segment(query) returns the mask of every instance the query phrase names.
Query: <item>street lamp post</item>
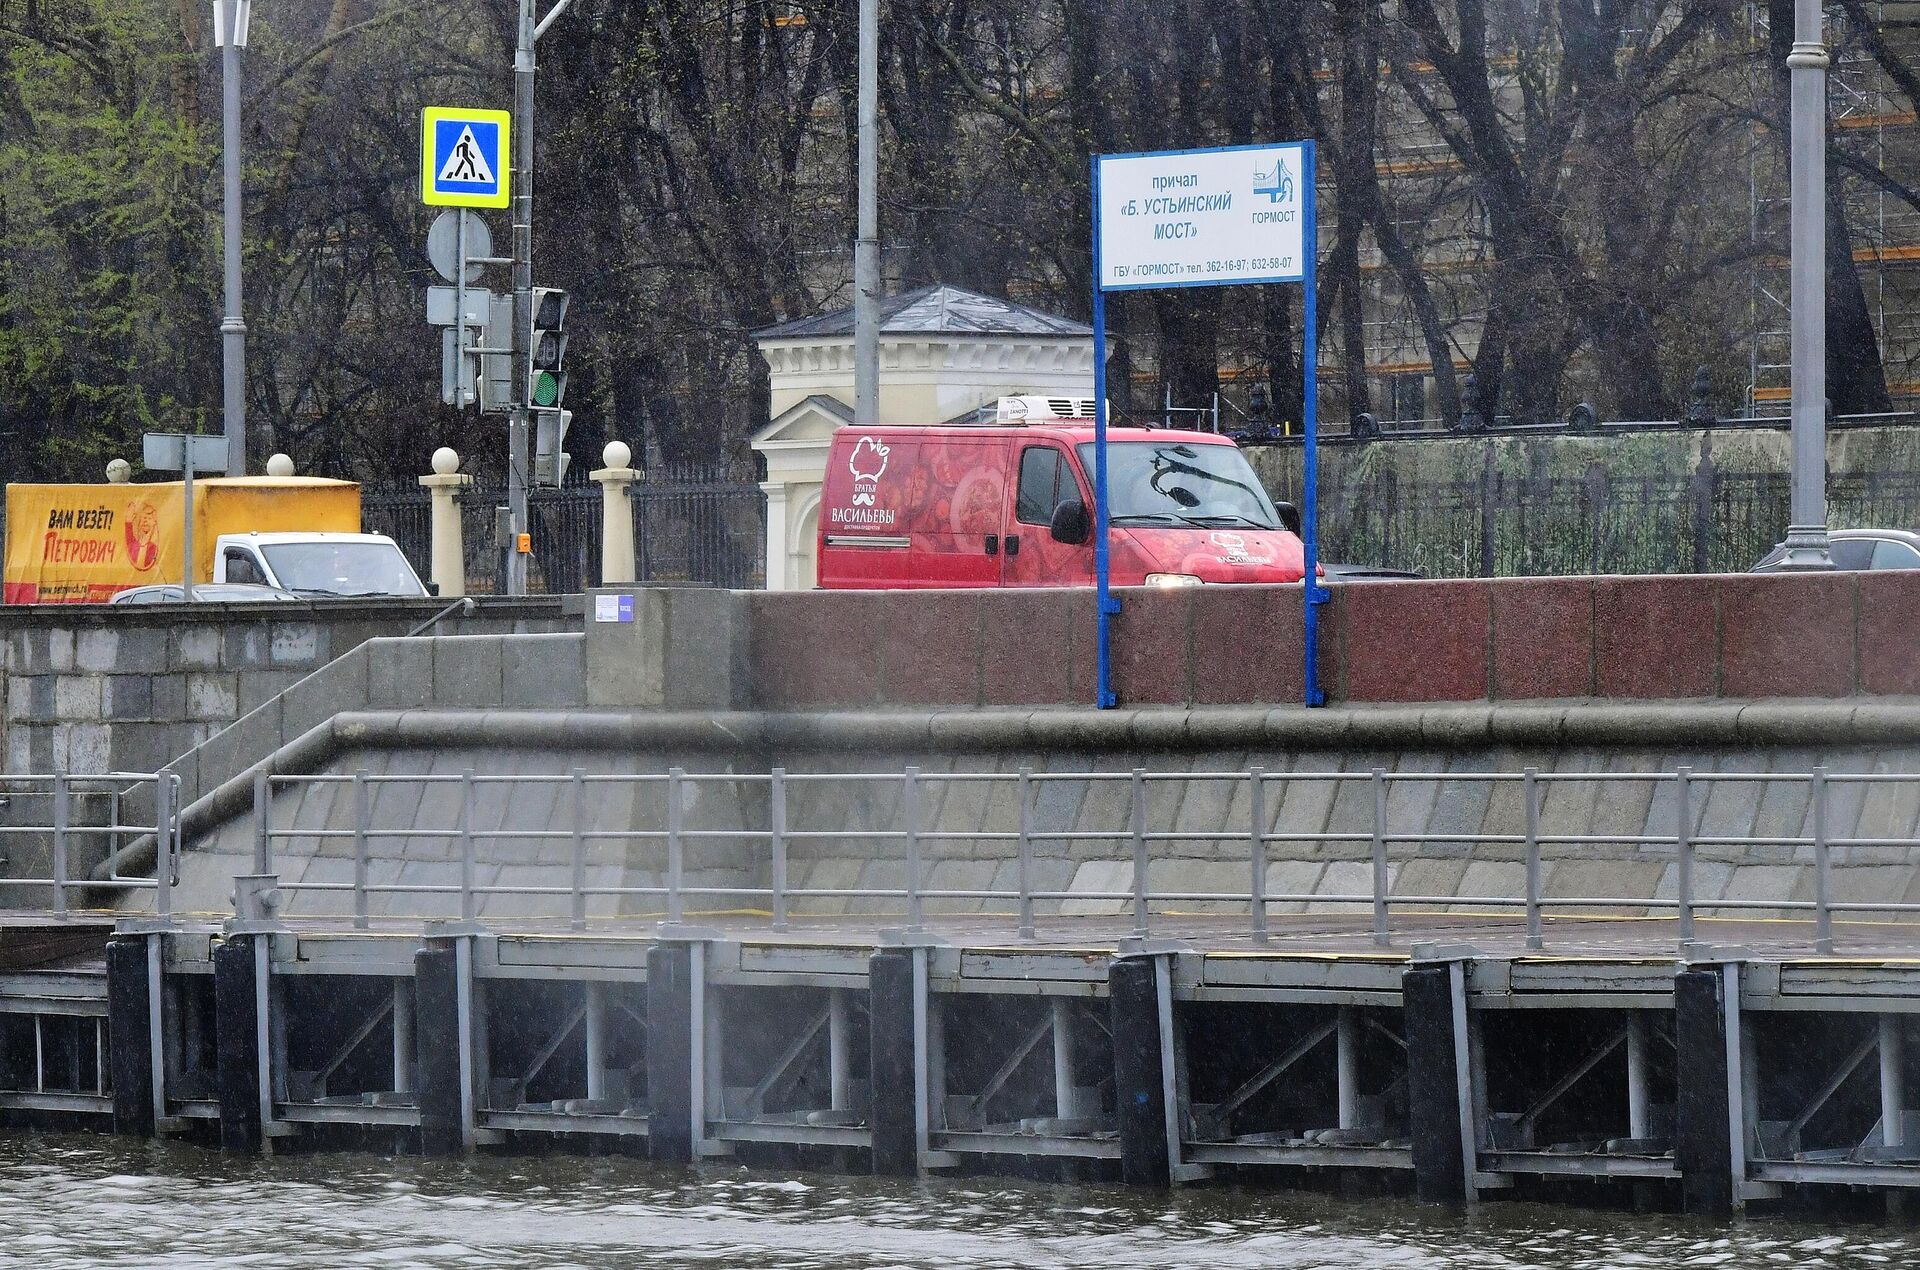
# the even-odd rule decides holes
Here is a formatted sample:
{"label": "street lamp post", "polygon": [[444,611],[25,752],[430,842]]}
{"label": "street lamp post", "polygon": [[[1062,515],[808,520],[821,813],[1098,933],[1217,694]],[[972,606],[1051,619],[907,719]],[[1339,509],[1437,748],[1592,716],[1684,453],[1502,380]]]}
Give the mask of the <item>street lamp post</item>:
{"label": "street lamp post", "polygon": [[242,311],[241,54],[247,43],[252,0],[213,0],[215,44],[222,54],[224,194],[223,198],[224,312],[220,323],[223,357],[223,429],[227,444],[227,475],[238,476],[246,474],[245,363],[245,326]]}
{"label": "street lamp post", "polygon": [[1791,438],[1793,459],[1789,522],[1782,570],[1824,570],[1834,568],[1829,551],[1825,481],[1826,462],[1825,195],[1826,78],[1829,59],[1822,35],[1822,0],[1795,0],[1794,40],[1786,60],[1790,70],[1790,178]]}

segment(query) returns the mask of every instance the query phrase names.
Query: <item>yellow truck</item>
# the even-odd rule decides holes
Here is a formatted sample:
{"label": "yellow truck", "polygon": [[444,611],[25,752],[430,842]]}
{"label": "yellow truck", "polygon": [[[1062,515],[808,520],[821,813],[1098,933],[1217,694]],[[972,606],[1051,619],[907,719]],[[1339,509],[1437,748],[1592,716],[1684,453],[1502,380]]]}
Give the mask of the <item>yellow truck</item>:
{"label": "yellow truck", "polygon": [[[355,483],[304,477],[198,478],[194,483],[194,582],[245,582],[277,587],[305,595],[423,595],[428,593],[392,539],[361,533],[360,487]],[[183,484],[169,482],[146,484],[9,484],[6,488],[4,603],[104,603],[121,591],[148,584],[181,582],[184,562]]]}

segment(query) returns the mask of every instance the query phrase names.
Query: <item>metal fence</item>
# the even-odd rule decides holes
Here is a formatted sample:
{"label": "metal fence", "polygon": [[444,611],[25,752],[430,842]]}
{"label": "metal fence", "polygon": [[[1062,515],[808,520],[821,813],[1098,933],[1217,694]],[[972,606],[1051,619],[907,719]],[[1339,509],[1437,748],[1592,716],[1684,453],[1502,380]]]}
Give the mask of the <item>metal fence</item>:
{"label": "metal fence", "polygon": [[[99,774],[28,774],[0,776],[0,844],[4,844],[6,872],[0,874],[0,894],[17,898],[21,891],[45,893],[48,911],[57,918],[69,917],[74,901],[89,887],[107,886],[154,890],[156,912],[162,919],[170,915],[173,888],[178,885],[182,830],[180,814],[182,777],[175,773],[115,773]],[[121,874],[111,863],[122,858],[122,849],[144,840],[155,842],[158,865],[151,878]],[[96,857],[110,863],[109,871],[99,878],[83,862]]]}
{"label": "metal fence", "polygon": [[[1788,516],[1790,482],[1786,474],[1708,470],[1619,478],[1597,469],[1582,478],[1517,478],[1491,469],[1475,480],[1400,482],[1391,471],[1322,494],[1341,508],[1322,544],[1328,558],[1414,570],[1436,577],[1743,572],[1777,544]],[[1829,518],[1833,526],[1920,526],[1920,472],[1833,475],[1828,484]]]}
{"label": "metal fence", "polygon": [[[1305,772],[1233,771],[1211,772],[1017,772],[749,773],[588,774],[578,768],[565,775],[256,775],[252,824],[257,874],[273,874],[278,842],[296,838],[329,855],[328,842],[345,842],[353,863],[351,881],[283,881],[281,890],[347,894],[355,926],[369,925],[375,895],[457,895],[461,918],[475,921],[487,895],[541,897],[553,904],[548,916],[584,927],[592,897],[641,897],[662,903],[666,922],[680,923],[693,903],[762,901],[772,929],[784,932],[813,900],[882,901],[903,905],[910,930],[926,930],[928,900],[1009,905],[1023,941],[1039,937],[1042,905],[1063,919],[1062,905],[1110,904],[1132,935],[1146,936],[1179,905],[1209,904],[1227,932],[1265,941],[1274,930],[1273,905],[1288,904],[1365,912],[1372,940],[1383,947],[1424,928],[1395,922],[1398,915],[1494,909],[1523,922],[1528,947],[1546,947],[1548,917],[1672,917],[1679,942],[1692,940],[1699,915],[1786,914],[1806,924],[1816,952],[1834,952],[1836,915],[1920,915],[1920,902],[1834,899],[1833,855],[1873,847],[1915,852],[1915,836],[1846,836],[1833,833],[1835,787],[1920,786],[1920,774],[1695,772],[1684,766],[1672,771],[1615,773]],[[1518,895],[1395,893],[1390,868],[1398,854],[1437,842],[1454,850],[1511,849],[1525,869]],[[1407,784],[1484,786],[1490,801],[1501,786],[1519,790],[1520,827],[1510,833],[1395,830],[1389,811],[1389,792]],[[1567,859],[1590,859],[1602,847],[1675,860],[1674,895],[1544,894],[1543,852],[1561,850]],[[1743,863],[1778,863],[1758,853],[1779,848],[1807,850],[1812,898],[1744,898],[1698,894],[1695,857],[1704,849]],[[1542,804],[1550,786],[1648,787],[1648,812],[1638,832],[1550,832],[1542,828]],[[1804,800],[1803,833],[1718,835],[1704,830],[1706,804],[1716,787],[1785,788]],[[1167,781],[1242,786],[1245,812],[1232,830],[1154,828],[1149,823],[1149,790]],[[1344,847],[1368,863],[1370,886],[1359,891],[1274,893],[1267,886],[1276,843],[1315,852]],[[897,859],[904,870],[900,887],[792,886],[791,850],[811,842]],[[1079,843],[1114,843],[1130,872],[1128,889],[1048,889],[1034,880],[1036,853]],[[1244,845],[1245,890],[1155,889],[1150,869],[1159,849],[1187,850],[1205,843],[1229,857]],[[529,860],[543,843],[562,842],[572,862],[568,877],[543,885],[483,884],[476,877],[478,843],[506,840],[527,848]],[[829,806],[852,806],[861,790],[888,789],[899,799],[888,827],[795,828],[791,800],[797,786],[834,786]],[[1014,787],[1017,827],[1007,830],[946,828],[925,813],[934,792],[964,785]],[[932,847],[998,845],[1016,862],[1013,886],[944,889],[927,883]],[[487,786],[561,786],[551,827],[537,830],[483,828],[475,817],[477,790]],[[1269,814],[1291,786],[1326,784],[1329,807],[1343,788],[1364,788],[1367,810],[1343,829],[1281,829]],[[1122,824],[1040,824],[1039,790],[1057,782],[1126,786]],[[385,839],[452,843],[455,880],[372,881],[373,843]],[[458,788],[454,814],[442,822],[381,827],[370,816],[374,790],[394,786]],[[712,841],[739,845],[766,868],[767,885],[688,883],[687,848]],[[657,885],[589,881],[587,851],[600,843],[657,844],[663,856]],[[662,789],[665,822],[656,828],[594,828],[590,801],[602,790]],[[297,827],[273,823],[274,791],[334,786],[333,802],[353,809],[350,828]],[[691,792],[714,786],[764,796],[765,820],[719,827],[686,825]]]}
{"label": "metal fence", "polygon": [[[765,498],[750,472],[725,465],[666,465],[646,472],[629,488],[639,581],[704,582],[732,590],[764,586]],[[528,498],[533,557],[529,589],[548,594],[575,593],[600,583],[601,488],[580,478],[565,487],[532,490]],[[424,489],[399,487],[366,489],[362,501],[365,529],[393,537],[423,577],[430,571],[430,498]],[[504,557],[497,518],[507,499],[504,489],[475,488],[460,495],[468,591],[474,594],[497,594]]]}

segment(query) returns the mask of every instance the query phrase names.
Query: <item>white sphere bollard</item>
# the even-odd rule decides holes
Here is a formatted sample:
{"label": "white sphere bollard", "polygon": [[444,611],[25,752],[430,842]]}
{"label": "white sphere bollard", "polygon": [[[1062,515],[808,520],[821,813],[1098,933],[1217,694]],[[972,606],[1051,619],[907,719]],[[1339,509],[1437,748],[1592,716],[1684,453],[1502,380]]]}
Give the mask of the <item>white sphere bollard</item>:
{"label": "white sphere bollard", "polygon": [[631,467],[632,451],[626,443],[616,440],[608,443],[603,450],[603,468],[591,474],[591,479],[601,484],[603,493],[602,524],[603,528],[601,581],[603,586],[629,584],[636,581],[637,577],[632,506],[628,497],[629,490],[637,477]]}
{"label": "white sphere bollard", "polygon": [[120,458],[115,458],[106,465],[105,473],[108,481],[114,484],[124,484],[130,482],[132,473],[131,465],[127,460]]}
{"label": "white sphere bollard", "polygon": [[432,456],[433,475],[419,478],[419,484],[430,491],[431,576],[441,598],[459,598],[465,595],[465,564],[461,512],[456,500],[457,492],[472,484],[472,477],[458,474],[460,455],[451,447],[440,447]]}
{"label": "white sphere bollard", "polygon": [[279,478],[290,477],[295,474],[295,465],[290,456],[284,453],[274,453],[267,461],[265,469],[266,475]]}

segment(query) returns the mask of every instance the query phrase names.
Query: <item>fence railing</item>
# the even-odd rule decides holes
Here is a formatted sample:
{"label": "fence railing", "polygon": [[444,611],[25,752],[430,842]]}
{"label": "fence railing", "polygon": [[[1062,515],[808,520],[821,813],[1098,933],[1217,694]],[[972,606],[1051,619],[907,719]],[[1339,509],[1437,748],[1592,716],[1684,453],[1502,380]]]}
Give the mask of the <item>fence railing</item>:
{"label": "fence railing", "polygon": [[[764,586],[765,498],[757,482],[742,470],[724,465],[669,465],[648,471],[629,488],[639,581],[703,582],[732,590]],[[535,489],[528,496],[533,559],[529,577],[531,589],[548,594],[576,593],[600,582],[602,494],[598,485],[578,483],[559,488]],[[365,490],[361,504],[367,530],[392,536],[423,577],[430,568],[430,499],[425,489],[403,488]],[[508,501],[504,489],[475,487],[460,495],[468,591],[474,594],[496,593],[503,556],[496,531],[496,510]]]}
{"label": "fence railing", "polygon": [[[1529,948],[1546,946],[1548,916],[1671,915],[1679,941],[1692,940],[1701,913],[1784,912],[1811,923],[1815,950],[1833,952],[1837,914],[1920,914],[1920,902],[1834,899],[1831,885],[1834,852],[1868,848],[1920,849],[1914,836],[1837,836],[1830,831],[1835,787],[1920,784],[1920,774],[1694,772],[1556,773],[1531,769],[1509,773],[1348,771],[1098,772],[928,772],[910,767],[886,773],[695,773],[506,775],[256,774],[252,818],[256,873],[272,874],[282,841],[348,842],[353,870],[350,881],[282,881],[281,890],[348,894],[355,926],[370,924],[373,896],[419,894],[457,897],[460,918],[476,921],[488,896],[544,897],[555,902],[547,916],[584,927],[594,897],[641,897],[661,902],[665,921],[679,924],[700,900],[763,901],[773,930],[787,930],[812,900],[898,902],[912,930],[926,928],[929,900],[1010,905],[1021,939],[1038,938],[1041,905],[1112,903],[1135,935],[1147,936],[1173,905],[1226,905],[1242,913],[1224,929],[1264,941],[1274,930],[1273,905],[1352,909],[1369,914],[1368,932],[1383,947],[1410,930],[1396,915],[1493,909],[1523,921]],[[1391,872],[1397,854],[1427,845],[1516,849],[1525,877],[1517,895],[1396,893]],[[1395,828],[1389,795],[1406,784],[1518,789],[1521,827],[1509,833]],[[1676,860],[1673,895],[1596,894],[1548,895],[1543,888],[1543,851],[1570,848],[1583,859],[1602,846]],[[1701,851],[1749,853],[1765,848],[1808,849],[1813,895],[1807,899],[1701,895],[1695,860]],[[1551,832],[1541,827],[1548,790],[1573,785],[1629,787],[1671,795],[1671,815],[1649,813],[1638,831]],[[904,870],[900,886],[794,886],[792,849],[812,843],[885,845]],[[1365,890],[1271,892],[1267,878],[1275,844],[1363,851],[1371,883]],[[1715,790],[1787,786],[1805,832],[1768,835],[1705,832],[1706,802]],[[1149,805],[1153,786],[1170,782],[1242,786],[1245,812],[1232,829],[1154,828]],[[1085,843],[1124,844],[1131,885],[1124,889],[1045,888],[1035,877],[1040,852]],[[1212,844],[1220,860],[1237,854],[1247,868],[1247,887],[1228,891],[1155,888],[1150,877],[1158,848]],[[1280,828],[1272,820],[1275,792],[1301,785],[1330,784],[1333,806],[1343,788],[1364,787],[1367,811],[1338,828]],[[566,843],[569,867],[544,885],[477,881],[480,843]],[[1119,824],[1042,824],[1037,802],[1041,788],[1059,782],[1127,787],[1126,813]],[[932,792],[969,785],[1014,787],[1014,829],[954,828],[926,814]],[[930,885],[929,866],[939,845],[999,844],[1015,863],[1011,886],[955,888]],[[374,881],[374,844],[390,838],[452,842],[453,881]],[[846,806],[857,789],[890,789],[898,801],[886,827],[798,826],[795,793],[826,785],[835,795],[807,808]],[[560,786],[550,826],[537,829],[483,827],[475,816],[482,789]],[[382,827],[371,816],[375,790],[395,786],[458,788],[451,819]],[[587,850],[602,843],[657,843],[663,853],[657,885],[590,881]],[[274,824],[275,793],[332,785],[352,812],[345,828]],[[739,863],[765,870],[766,884],[688,882],[685,857],[690,845],[724,841],[744,848]],[[612,787],[663,791],[663,815],[653,828],[596,826],[594,795]],[[721,827],[686,823],[690,792],[715,786],[752,793],[758,814]]]}
{"label": "fence railing", "polygon": [[[70,917],[77,899],[90,889],[106,887],[154,890],[156,915],[170,917],[173,889],[179,884],[181,777],[175,773],[113,773],[90,775],[57,773],[0,776],[0,849],[9,868],[0,871],[0,896],[16,896],[23,890],[46,892],[49,912],[59,919]],[[122,874],[112,863],[122,858],[122,849],[144,838],[154,841],[156,866],[153,877]],[[110,872],[100,877],[85,862],[96,857],[110,864]],[[38,858],[22,861],[20,847],[45,854],[43,873]],[[15,875],[11,867],[27,867],[29,872]]]}

